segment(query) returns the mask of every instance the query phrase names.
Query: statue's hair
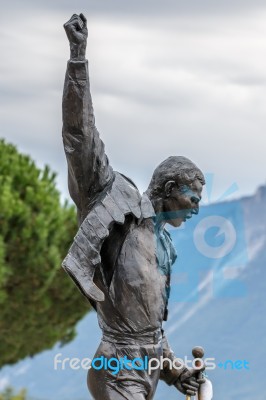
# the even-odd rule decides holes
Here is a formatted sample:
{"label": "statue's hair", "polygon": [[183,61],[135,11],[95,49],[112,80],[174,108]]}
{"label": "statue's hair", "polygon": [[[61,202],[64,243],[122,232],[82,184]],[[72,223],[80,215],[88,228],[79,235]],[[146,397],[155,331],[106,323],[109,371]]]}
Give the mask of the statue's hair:
{"label": "statue's hair", "polygon": [[191,161],[187,158],[182,156],[170,156],[165,160],[155,169],[150,183],[148,189],[153,196],[157,196],[163,193],[165,185],[168,181],[175,181],[178,186],[183,185],[188,185],[197,179],[204,185],[205,181],[204,176],[200,169]]}

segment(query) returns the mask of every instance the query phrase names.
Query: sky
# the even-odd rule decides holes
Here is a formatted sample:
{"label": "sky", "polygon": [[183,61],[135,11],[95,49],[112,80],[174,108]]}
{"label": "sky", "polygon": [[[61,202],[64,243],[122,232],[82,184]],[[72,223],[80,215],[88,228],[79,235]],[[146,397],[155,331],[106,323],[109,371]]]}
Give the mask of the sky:
{"label": "sky", "polygon": [[30,155],[41,168],[47,163],[58,175],[57,182],[63,197],[67,197],[67,174],[61,136],[61,102],[66,64],[69,57],[69,45],[62,26],[72,14],[82,12],[87,16],[89,33],[87,52],[90,68],[91,87],[97,127],[106,146],[106,152],[113,168],[131,177],[142,191],[146,189],[153,171],[158,164],[170,155],[182,155],[191,159],[207,174],[212,174],[214,184],[210,201],[216,201],[233,183],[237,190],[231,195],[236,197],[253,193],[258,185],[265,184],[266,70],[266,0],[186,0],[134,0],[65,0],[55,1],[12,0],[1,4],[0,29],[0,117],[1,137],[14,144],[23,152]]}

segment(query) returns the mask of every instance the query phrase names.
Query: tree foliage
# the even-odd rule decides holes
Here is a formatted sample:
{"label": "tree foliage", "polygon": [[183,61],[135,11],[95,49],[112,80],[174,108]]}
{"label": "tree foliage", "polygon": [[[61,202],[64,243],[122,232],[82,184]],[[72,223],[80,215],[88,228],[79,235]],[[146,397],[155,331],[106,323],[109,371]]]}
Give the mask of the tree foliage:
{"label": "tree foliage", "polygon": [[23,389],[19,391],[16,395],[11,387],[7,387],[0,395],[0,400],[27,400],[26,391]]}
{"label": "tree foliage", "polygon": [[0,140],[0,298],[0,366],[14,363],[27,356],[35,354],[45,349],[50,348],[58,341],[64,343],[70,341],[75,336],[75,325],[90,308],[61,267],[61,263],[77,230],[76,214],[73,206],[60,204],[60,196],[55,184],[55,174],[47,167],[42,171],[37,167],[30,157],[20,154],[15,147]]}

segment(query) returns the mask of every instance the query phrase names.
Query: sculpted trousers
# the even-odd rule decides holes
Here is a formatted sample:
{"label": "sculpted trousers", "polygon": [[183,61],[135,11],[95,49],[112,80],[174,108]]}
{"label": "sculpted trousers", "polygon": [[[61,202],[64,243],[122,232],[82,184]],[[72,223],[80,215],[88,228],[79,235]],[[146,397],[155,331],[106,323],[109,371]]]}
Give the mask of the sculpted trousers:
{"label": "sculpted trousers", "polygon": [[[145,370],[135,370],[137,369],[128,370],[124,368],[119,370],[117,374],[113,374],[111,370],[103,368],[99,370],[91,368],[88,374],[88,388],[94,400],[152,400],[158,383],[160,373],[160,369],[152,370],[150,374]],[[137,358],[144,360],[144,359],[159,358],[162,356],[162,347],[161,340],[156,344],[130,344],[114,343],[104,340],[102,340],[95,354],[94,358],[98,358],[102,356],[107,359],[116,358],[118,360],[126,356],[128,360],[133,360]]]}

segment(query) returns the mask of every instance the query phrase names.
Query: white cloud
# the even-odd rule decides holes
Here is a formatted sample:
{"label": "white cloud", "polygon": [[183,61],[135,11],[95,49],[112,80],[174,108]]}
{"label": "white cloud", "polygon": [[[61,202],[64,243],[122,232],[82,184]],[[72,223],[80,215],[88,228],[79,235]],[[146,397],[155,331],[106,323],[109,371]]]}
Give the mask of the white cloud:
{"label": "white cloud", "polygon": [[14,375],[17,376],[24,375],[30,368],[30,364],[28,363],[29,364],[24,364],[16,369],[14,372]]}
{"label": "white cloud", "polygon": [[[133,15],[124,15],[123,19],[114,14],[108,15],[91,14],[89,24],[89,40],[88,49],[92,87],[97,125],[103,137],[110,160],[114,167],[128,174],[144,189],[155,166],[170,154],[182,154],[192,158],[204,171],[216,173],[217,195],[234,181],[238,183],[241,193],[253,191],[257,185],[265,180],[265,132],[266,32],[266,10],[226,14],[213,13],[212,17],[200,13],[178,15],[169,8],[168,15],[158,13],[152,18],[145,13],[140,18]],[[0,68],[1,100],[1,134],[29,154],[41,165],[48,163],[58,172],[60,188],[66,194],[66,169],[61,140],[61,95],[66,63],[69,53],[67,41],[62,27],[66,11],[39,11],[35,7],[31,13],[18,7],[13,13],[12,26],[7,18],[2,20],[0,41],[2,58]]]}

